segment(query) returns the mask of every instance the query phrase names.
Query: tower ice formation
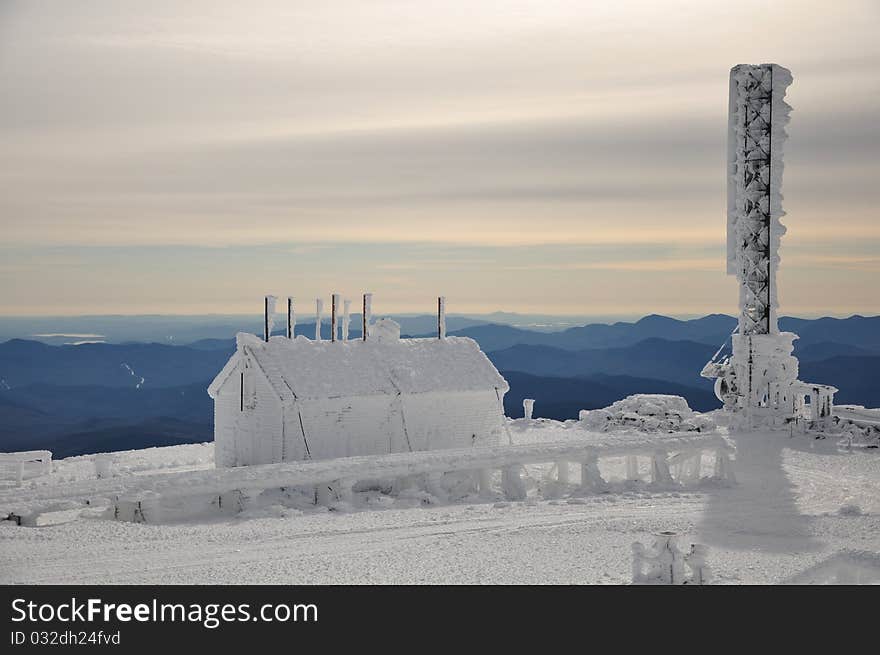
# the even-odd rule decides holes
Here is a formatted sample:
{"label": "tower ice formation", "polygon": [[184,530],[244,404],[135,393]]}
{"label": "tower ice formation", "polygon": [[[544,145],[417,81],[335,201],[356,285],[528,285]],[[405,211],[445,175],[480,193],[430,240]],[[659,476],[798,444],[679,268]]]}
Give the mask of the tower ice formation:
{"label": "tower ice formation", "polygon": [[787,138],[785,130],[791,108],[783,99],[792,79],[790,71],[776,64],[742,65],[731,68],[730,76],[727,170],[727,272],[738,279],[740,312],[737,331],[731,337],[733,355],[709,362],[701,373],[705,377],[716,378],[715,392],[727,409],[736,412],[744,426],[777,425],[805,415],[805,405],[810,404],[810,418],[815,420],[830,417],[834,388],[824,385],[809,385],[798,381],[798,360],[792,356],[795,333],[779,331],[777,323],[778,304],[776,278],[781,237],[786,231],[780,220],[785,213],[782,208],[783,145]]}

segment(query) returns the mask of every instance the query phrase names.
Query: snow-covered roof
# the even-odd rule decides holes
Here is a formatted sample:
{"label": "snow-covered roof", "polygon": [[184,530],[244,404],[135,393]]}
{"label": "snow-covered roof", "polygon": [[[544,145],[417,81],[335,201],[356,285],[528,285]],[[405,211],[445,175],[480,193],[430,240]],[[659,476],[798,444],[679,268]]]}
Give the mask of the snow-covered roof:
{"label": "snow-covered roof", "polygon": [[462,337],[403,339],[391,341],[368,340],[336,341],[313,341],[301,335],[292,340],[282,336],[272,337],[268,343],[252,334],[238,333],[237,338],[238,350],[210,386],[208,392],[213,399],[227,377],[235,370],[242,357],[248,357],[262,370],[283,401],[290,402],[296,399],[381,395],[414,394],[441,391],[509,390],[507,383],[473,339]]}
{"label": "snow-covered roof", "polygon": [[839,389],[831,385],[805,382],[800,380],[795,380],[792,384],[792,389],[802,393],[809,393],[814,390],[817,392],[822,391],[833,394],[838,392]]}

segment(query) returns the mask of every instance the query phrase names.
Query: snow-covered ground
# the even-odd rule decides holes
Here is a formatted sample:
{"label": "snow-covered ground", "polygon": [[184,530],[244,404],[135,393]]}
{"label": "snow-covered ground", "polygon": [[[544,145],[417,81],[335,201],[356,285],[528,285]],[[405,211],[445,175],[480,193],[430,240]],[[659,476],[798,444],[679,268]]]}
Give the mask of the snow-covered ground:
{"label": "snow-covered ground", "polygon": [[[682,547],[694,542],[709,546],[708,562],[716,583],[835,582],[880,582],[880,457],[875,450],[841,451],[834,441],[784,433],[730,435],[736,449],[736,486],[705,485],[694,489],[653,491],[638,482],[614,493],[587,495],[555,491],[546,481],[550,465],[527,467],[532,484],[525,502],[469,499],[453,504],[425,505],[417,495],[365,494],[359,507],[350,511],[302,510],[267,501],[236,516],[162,525],[120,522],[101,517],[102,509],[62,511],[44,517],[36,528],[0,521],[0,583],[627,583],[631,581],[632,543],[650,543],[653,533],[670,530],[679,534]],[[123,477],[208,469],[213,467],[212,444],[113,453],[112,469]],[[88,485],[96,474],[91,455],[58,461],[51,477],[27,482],[21,490],[1,489],[3,497],[32,494],[53,485]],[[602,438],[571,423],[520,420],[511,424],[512,439],[519,444]],[[602,473],[611,478],[623,471],[623,461],[601,460]]]}

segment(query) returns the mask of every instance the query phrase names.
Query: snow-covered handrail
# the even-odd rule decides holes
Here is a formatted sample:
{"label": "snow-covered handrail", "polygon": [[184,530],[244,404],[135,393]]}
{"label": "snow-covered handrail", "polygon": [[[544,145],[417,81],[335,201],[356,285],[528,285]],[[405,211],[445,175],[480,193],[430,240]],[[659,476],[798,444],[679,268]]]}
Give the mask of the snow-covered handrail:
{"label": "snow-covered handrail", "polygon": [[[669,452],[708,450],[730,452],[733,448],[719,435],[667,436],[663,437],[626,435],[625,438],[592,439],[582,442],[566,442],[399,453],[377,456],[364,456],[275,464],[193,472],[185,474],[171,474],[155,481],[149,487],[152,491],[166,495],[219,491],[218,485],[228,488],[264,489],[283,486],[307,486],[340,479],[377,478],[393,478],[458,470],[502,469],[512,466],[558,461],[586,462],[596,457],[610,457],[635,454],[654,455],[658,449]],[[182,487],[174,477],[186,475],[186,485]]]}
{"label": "snow-covered handrail", "polygon": [[0,471],[4,471],[0,475],[0,479],[9,479],[10,475],[15,479],[17,485],[21,485],[24,478],[29,477],[45,475],[51,472],[52,458],[51,450],[34,450],[5,453],[0,453]]}
{"label": "snow-covered handrail", "polygon": [[0,492],[0,509],[18,513],[40,511],[40,507],[63,498],[104,498],[125,495],[130,497],[157,494],[164,498],[171,498],[222,493],[235,490],[259,490],[284,487],[307,487],[343,480],[407,478],[411,476],[460,471],[502,470],[510,484],[504,483],[505,488],[513,489],[523,465],[553,462],[572,462],[581,464],[582,486],[586,489],[601,489],[605,483],[598,474],[597,458],[640,455],[652,457],[652,479],[660,481],[668,478],[667,453],[691,453],[694,457],[704,450],[717,452],[716,462],[724,460],[719,473],[729,473],[729,453],[733,449],[721,435],[704,433],[667,435],[618,433],[562,442],[398,453],[376,456],[363,456],[138,476],[85,481],[53,489],[34,489],[24,508],[17,502],[4,502],[4,494]]}

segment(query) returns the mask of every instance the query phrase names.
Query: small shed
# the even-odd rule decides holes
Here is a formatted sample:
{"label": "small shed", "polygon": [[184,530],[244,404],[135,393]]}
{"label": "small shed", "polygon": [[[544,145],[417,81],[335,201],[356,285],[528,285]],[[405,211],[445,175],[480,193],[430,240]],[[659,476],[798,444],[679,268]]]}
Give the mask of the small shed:
{"label": "small shed", "polygon": [[501,443],[504,432],[503,396],[510,387],[473,339],[461,337],[399,339],[399,331],[376,325],[367,341],[314,341],[300,335],[292,339],[278,335],[266,341],[252,334],[238,333],[236,352],[208,388],[215,407],[215,466],[224,467],[314,459],[494,445]]}

